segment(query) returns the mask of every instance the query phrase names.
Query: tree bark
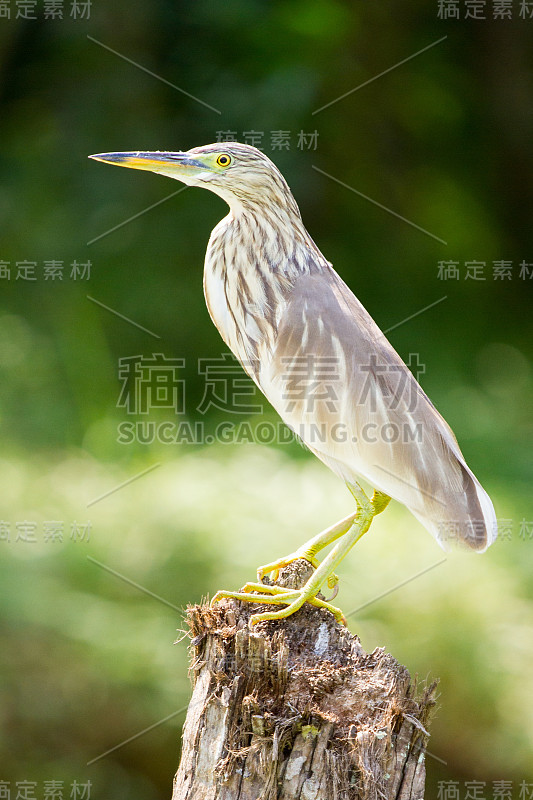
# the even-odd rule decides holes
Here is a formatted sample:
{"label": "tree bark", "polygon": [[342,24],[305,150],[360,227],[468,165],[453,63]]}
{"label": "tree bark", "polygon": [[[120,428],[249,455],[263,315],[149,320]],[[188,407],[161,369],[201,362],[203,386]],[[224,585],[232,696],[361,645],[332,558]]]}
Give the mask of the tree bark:
{"label": "tree bark", "polygon": [[[328,612],[308,605],[285,620],[258,623],[251,632],[247,626],[250,615],[267,607],[228,599],[212,607],[203,605],[188,608],[187,619],[191,634],[193,693],[184,727],[181,762],[174,780],[173,800],[423,800],[425,777],[424,753],[428,737],[428,719],[435,702],[436,681],[418,695],[407,669],[380,647],[367,655],[357,639]],[[310,565],[301,559],[281,572],[279,585],[302,586],[309,574]]]}

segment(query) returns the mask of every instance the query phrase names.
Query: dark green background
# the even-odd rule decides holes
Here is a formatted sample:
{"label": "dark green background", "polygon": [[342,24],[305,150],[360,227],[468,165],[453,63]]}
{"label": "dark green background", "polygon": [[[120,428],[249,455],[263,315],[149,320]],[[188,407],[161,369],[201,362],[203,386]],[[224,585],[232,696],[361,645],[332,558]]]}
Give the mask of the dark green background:
{"label": "dark green background", "polygon": [[[94,0],[89,19],[58,19],[46,20],[41,0],[33,20],[0,19],[0,261],[11,262],[11,279],[0,279],[0,342],[1,518],[11,529],[11,542],[0,541],[4,656],[2,781],[43,780],[93,781],[93,797],[167,798],[177,759],[181,714],[87,767],[87,762],[185,705],[189,694],[185,643],[171,649],[180,615],[88,561],[89,555],[181,608],[224,585],[233,589],[252,576],[257,562],[272,560],[352,508],[337,480],[296,445],[118,445],[117,426],[127,415],[119,407],[118,358],[157,352],[186,360],[187,419],[195,420],[204,389],[196,359],[219,357],[224,347],[206,312],[202,292],[202,263],[209,232],[227,210],[219,198],[192,188],[147,210],[181,186],[168,180],[90,162],[87,154],[132,149],[184,149],[216,140],[219,130],[264,131],[263,149],[279,165],[293,190],[309,232],[384,330],[446,296],[445,300],[391,331],[390,340],[406,360],[414,352],[425,366],[422,384],[456,432],[464,453],[491,495],[508,535],[483,556],[457,556],[350,619],[366,649],[383,644],[414,673],[440,676],[442,693],[430,748],[441,761],[428,758],[428,798],[437,796],[437,781],[485,781],[488,798],[495,780],[512,780],[515,798],[521,781],[532,781],[533,558],[531,485],[532,279],[519,277],[522,260],[532,274],[533,20],[522,19],[515,1],[512,20],[492,20],[492,2],[485,20],[439,20],[435,2],[378,3],[225,1],[110,3]],[[394,506],[344,565],[341,606],[360,605],[438,561],[442,554],[408,513]],[[315,166],[447,242],[442,244],[314,170]],[[443,37],[447,39],[317,114],[312,112]],[[152,473],[88,509],[86,503],[156,463]],[[42,542],[44,520],[64,520],[65,542]],[[17,520],[37,521],[37,543],[14,541]],[[222,112],[218,114],[101,46],[105,45]],[[88,301],[87,294],[159,335],[155,339]],[[15,281],[15,261],[37,261],[36,282]],[[64,281],[45,281],[41,271],[46,260],[65,261]],[[73,542],[68,531],[73,520],[92,523],[90,542]],[[271,130],[291,131],[291,148],[277,153],[269,146]],[[438,280],[440,260],[459,261],[460,280]],[[486,261],[485,281],[465,280],[465,261]],[[68,264],[92,261],[90,281],[71,281]],[[297,148],[298,131],[319,131],[316,151]],[[512,261],[511,280],[493,280],[492,261]],[[213,408],[205,422],[209,430],[228,416]]]}

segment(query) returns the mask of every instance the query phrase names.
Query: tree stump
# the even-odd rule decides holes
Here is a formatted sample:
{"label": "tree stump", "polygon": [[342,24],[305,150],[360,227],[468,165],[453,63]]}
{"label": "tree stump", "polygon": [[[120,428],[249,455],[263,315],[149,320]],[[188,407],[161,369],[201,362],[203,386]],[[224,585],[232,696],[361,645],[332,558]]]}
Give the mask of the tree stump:
{"label": "tree stump", "polygon": [[[267,607],[228,599],[212,607],[205,604],[188,608],[187,619],[191,635],[193,693],[184,727],[181,763],[174,779],[173,800],[423,800],[428,719],[435,702],[436,681],[418,695],[407,669],[380,647],[367,655],[357,639],[327,611],[307,605],[285,620],[259,623],[249,631],[248,617]],[[311,572],[309,563],[300,559],[281,572],[278,585],[301,587]]]}

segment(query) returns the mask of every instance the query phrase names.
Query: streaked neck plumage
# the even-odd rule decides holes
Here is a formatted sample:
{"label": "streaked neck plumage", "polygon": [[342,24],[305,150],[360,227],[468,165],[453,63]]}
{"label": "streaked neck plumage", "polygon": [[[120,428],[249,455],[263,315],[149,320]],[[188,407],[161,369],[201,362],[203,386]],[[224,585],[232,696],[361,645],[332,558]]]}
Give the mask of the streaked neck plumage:
{"label": "streaked neck plumage", "polygon": [[316,272],[328,267],[328,263],[305,229],[297,204],[287,187],[286,192],[262,202],[243,197],[225,198],[230,204],[230,213],[216,226],[211,235],[206,254],[204,274],[204,288],[208,309],[223,338],[241,361],[257,358],[257,349],[260,344],[272,345],[286,299],[296,281],[302,275]]}

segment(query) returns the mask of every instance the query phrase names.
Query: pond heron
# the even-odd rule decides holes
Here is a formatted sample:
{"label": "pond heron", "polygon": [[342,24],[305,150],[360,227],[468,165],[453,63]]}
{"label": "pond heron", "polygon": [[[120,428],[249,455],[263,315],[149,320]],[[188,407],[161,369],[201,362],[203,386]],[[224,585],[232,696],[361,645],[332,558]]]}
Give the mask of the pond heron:
{"label": "pond heron", "polygon": [[[159,173],[189,185],[207,188],[225,200],[231,211],[211,232],[205,260],[204,291],[209,312],[224,341],[278,413],[307,447],[344,481],[355,499],[356,510],[288,555],[258,569],[258,582],[247,583],[239,592],[218,591],[212,601],[229,598],[280,607],[252,615],[250,623],[287,617],[307,602],[330,611],[340,622],[345,622],[342,612],[319,594],[323,587],[337,588],[336,567],[392,498],[404,504],[446,550],[454,541],[482,553],[495,539],[498,531],[492,502],[466,463],[453,432],[369,314],[319,250],[305,228],[296,202],[281,172],[263,152],[244,144],[226,142],[193,148],[185,152],[140,151],[97,154],[90,158],[117,165]],[[291,589],[260,581],[269,573],[275,582],[280,569],[300,557],[309,561],[315,570],[302,589]],[[374,490],[371,499],[359,484],[361,478]],[[320,563],[317,552],[334,545]]]}

